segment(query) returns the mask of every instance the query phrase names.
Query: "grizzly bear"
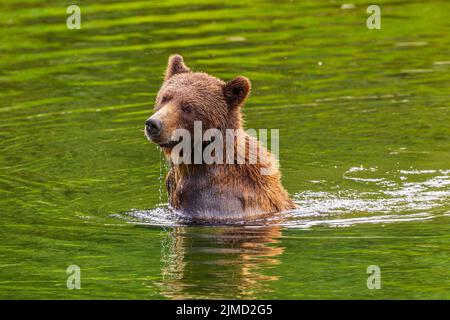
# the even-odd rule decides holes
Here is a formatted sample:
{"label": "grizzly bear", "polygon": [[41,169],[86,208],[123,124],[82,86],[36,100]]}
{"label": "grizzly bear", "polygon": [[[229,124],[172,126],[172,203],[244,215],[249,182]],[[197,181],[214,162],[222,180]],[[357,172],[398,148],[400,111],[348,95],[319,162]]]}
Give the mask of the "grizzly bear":
{"label": "grizzly bear", "polygon": [[[183,157],[190,159],[191,155],[184,150],[180,152],[173,152],[180,141],[173,138],[176,130],[184,130],[194,135],[194,124],[200,121],[202,133],[212,128],[222,133],[225,141],[230,128],[243,133],[243,123],[241,110],[250,92],[251,85],[249,79],[241,75],[226,83],[219,79],[202,72],[193,72],[184,63],[181,55],[172,55],[169,59],[163,83],[156,97],[154,113],[145,123],[144,133],[150,141],[159,145],[172,167],[165,180],[171,207],[196,221],[220,222],[252,219],[295,208],[294,204],[281,184],[277,160],[255,138],[245,133],[237,135],[227,141],[235,147],[219,154],[216,149],[213,154],[231,161],[217,161],[213,163],[185,161],[181,163],[173,159]],[[258,153],[257,161],[250,161],[255,159],[247,148],[236,147],[239,142],[245,146],[254,146],[256,141]],[[200,148],[206,149],[214,138],[209,141],[202,142]],[[190,148],[195,148],[194,144],[189,144]]]}

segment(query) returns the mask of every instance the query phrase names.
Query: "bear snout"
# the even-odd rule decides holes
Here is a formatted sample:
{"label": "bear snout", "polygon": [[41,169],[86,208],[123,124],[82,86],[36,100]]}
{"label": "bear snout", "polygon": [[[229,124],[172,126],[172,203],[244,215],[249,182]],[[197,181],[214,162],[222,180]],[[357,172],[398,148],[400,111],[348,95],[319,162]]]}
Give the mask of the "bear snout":
{"label": "bear snout", "polygon": [[161,121],[157,119],[153,119],[152,117],[148,119],[147,119],[145,123],[145,127],[147,134],[151,137],[155,137],[157,136],[161,133],[163,125]]}

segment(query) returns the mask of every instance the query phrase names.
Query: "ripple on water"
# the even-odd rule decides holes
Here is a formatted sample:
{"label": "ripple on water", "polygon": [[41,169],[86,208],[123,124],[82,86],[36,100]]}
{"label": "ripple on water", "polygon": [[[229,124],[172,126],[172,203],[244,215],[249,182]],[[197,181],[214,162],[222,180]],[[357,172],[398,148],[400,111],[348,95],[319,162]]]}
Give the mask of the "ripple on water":
{"label": "ripple on water", "polygon": [[[377,168],[367,168],[361,167],[351,167],[343,174],[343,178],[358,184],[362,183],[375,186],[378,191],[372,192],[363,192],[350,189],[334,191],[301,191],[292,196],[299,208],[268,219],[262,219],[246,223],[242,222],[234,223],[256,226],[263,226],[267,224],[277,224],[289,228],[308,228],[319,225],[324,225],[334,227],[348,227],[356,224],[367,223],[384,224],[388,223],[418,221],[433,219],[439,214],[449,214],[444,212],[440,212],[450,197],[450,170],[401,170],[380,174]],[[166,205],[149,210],[133,210],[123,215],[124,219],[131,223],[159,226],[177,226],[190,222]],[[326,181],[321,179],[321,184],[326,186]]]}

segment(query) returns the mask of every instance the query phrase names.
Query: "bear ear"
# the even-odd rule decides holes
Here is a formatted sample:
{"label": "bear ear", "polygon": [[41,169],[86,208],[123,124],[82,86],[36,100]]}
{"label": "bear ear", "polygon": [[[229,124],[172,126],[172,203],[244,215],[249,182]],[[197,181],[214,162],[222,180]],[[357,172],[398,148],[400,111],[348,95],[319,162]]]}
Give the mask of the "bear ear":
{"label": "bear ear", "polygon": [[243,76],[238,76],[224,85],[223,91],[226,101],[230,109],[235,108],[242,105],[248,96],[250,92],[251,86],[250,80]]}
{"label": "bear ear", "polygon": [[169,57],[168,63],[165,75],[165,80],[167,80],[176,74],[190,72],[190,69],[184,64],[182,55],[174,54]]}

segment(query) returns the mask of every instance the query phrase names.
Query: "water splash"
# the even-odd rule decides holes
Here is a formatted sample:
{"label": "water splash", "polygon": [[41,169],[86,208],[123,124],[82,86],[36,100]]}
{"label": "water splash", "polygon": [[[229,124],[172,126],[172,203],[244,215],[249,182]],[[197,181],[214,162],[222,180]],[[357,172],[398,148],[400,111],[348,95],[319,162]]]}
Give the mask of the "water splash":
{"label": "water splash", "polygon": [[[380,173],[377,167],[367,168],[362,166],[349,168],[343,175],[343,179],[355,184],[355,189],[337,190],[327,180],[319,180],[324,190],[331,189],[333,191],[313,191],[309,190],[298,192],[292,196],[298,206],[295,210],[277,215],[271,218],[252,221],[251,225],[277,224],[289,228],[308,228],[319,225],[325,225],[333,227],[346,227],[358,224],[367,223],[384,224],[389,223],[419,221],[432,219],[441,214],[445,214],[445,205],[450,198],[450,170],[400,170]],[[185,219],[165,205],[148,211],[136,210],[126,214],[133,223],[138,223],[161,226],[168,226],[181,225],[187,223]],[[356,187],[363,183],[377,191],[362,192]]]}
{"label": "water splash", "polygon": [[135,224],[139,224],[155,226],[170,227],[176,226],[183,225],[184,222],[182,218],[176,211],[172,210],[169,206],[165,205],[165,206],[162,205],[150,210],[139,210],[135,209],[128,212],[124,215],[120,215],[121,218],[131,223]]}

